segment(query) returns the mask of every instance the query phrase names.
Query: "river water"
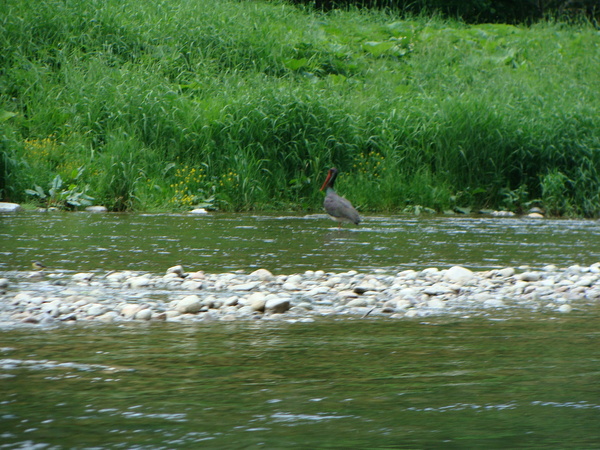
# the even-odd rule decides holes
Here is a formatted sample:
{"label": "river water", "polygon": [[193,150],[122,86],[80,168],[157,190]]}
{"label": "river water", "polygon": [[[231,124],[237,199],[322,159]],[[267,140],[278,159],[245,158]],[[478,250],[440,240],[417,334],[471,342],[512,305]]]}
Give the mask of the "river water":
{"label": "river water", "polygon": [[[261,320],[230,323],[135,323],[103,325],[20,326],[0,331],[0,448],[125,448],[130,449],[229,448],[600,448],[600,304],[566,314],[522,312],[486,317],[447,317],[407,320],[324,318],[308,324]],[[476,270],[508,266],[589,265],[599,260],[598,222],[461,217],[371,217],[358,227],[337,228],[334,223],[318,217],[216,214],[211,216],[24,213],[0,216],[0,276],[13,277],[29,269],[32,260],[40,260],[57,272],[132,270],[160,273],[177,263],[189,270],[217,272],[266,268],[276,273],[292,273],[312,269],[392,272],[409,268],[448,267],[457,263]]]}

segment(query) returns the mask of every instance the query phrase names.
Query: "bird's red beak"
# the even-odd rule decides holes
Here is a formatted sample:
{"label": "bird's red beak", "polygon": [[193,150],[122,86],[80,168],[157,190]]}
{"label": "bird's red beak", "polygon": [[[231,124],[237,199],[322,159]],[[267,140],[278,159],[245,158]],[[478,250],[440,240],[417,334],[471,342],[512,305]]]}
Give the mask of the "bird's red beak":
{"label": "bird's red beak", "polygon": [[324,191],[327,186],[330,180],[332,175],[332,171],[330,170],[329,169],[328,175],[324,183],[320,189],[320,191]]}

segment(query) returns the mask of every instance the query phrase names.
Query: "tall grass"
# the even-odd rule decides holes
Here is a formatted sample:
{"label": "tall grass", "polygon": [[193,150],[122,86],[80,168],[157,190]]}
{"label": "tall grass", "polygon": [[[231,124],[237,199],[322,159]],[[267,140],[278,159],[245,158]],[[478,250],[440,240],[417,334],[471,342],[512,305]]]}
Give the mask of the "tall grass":
{"label": "tall grass", "polygon": [[49,183],[58,173],[64,179],[78,172],[76,183],[97,201],[117,210],[186,209],[198,203],[229,210],[274,209],[316,210],[323,200],[318,190],[328,166],[335,165],[343,172],[336,187],[364,211],[395,211],[417,205],[441,210],[456,208],[504,208],[523,211],[535,204],[556,215],[598,216],[600,212],[600,76],[598,33],[592,26],[545,22],[531,26],[485,25],[471,26],[429,17],[401,18],[380,12],[336,11],[324,15],[276,2],[119,0],[70,2],[43,0],[34,9],[24,0],[7,0],[0,7],[0,114],[2,165],[0,196],[16,201],[27,201],[25,189]]}

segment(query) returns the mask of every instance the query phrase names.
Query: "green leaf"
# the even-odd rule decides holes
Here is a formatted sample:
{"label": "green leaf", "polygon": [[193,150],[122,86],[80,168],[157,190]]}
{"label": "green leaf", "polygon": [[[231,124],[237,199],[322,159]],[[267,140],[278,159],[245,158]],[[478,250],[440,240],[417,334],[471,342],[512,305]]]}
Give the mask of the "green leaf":
{"label": "green leaf", "polygon": [[308,67],[309,60],[306,58],[303,58],[299,59],[290,59],[283,61],[284,66],[291,70],[298,70],[303,68]]}
{"label": "green leaf", "polygon": [[17,115],[18,114],[8,111],[4,110],[0,110],[0,122],[3,122],[8,120]]}
{"label": "green leaf", "polygon": [[388,52],[396,46],[396,42],[387,41],[385,42],[365,42],[363,45],[363,50],[372,55],[378,57]]}

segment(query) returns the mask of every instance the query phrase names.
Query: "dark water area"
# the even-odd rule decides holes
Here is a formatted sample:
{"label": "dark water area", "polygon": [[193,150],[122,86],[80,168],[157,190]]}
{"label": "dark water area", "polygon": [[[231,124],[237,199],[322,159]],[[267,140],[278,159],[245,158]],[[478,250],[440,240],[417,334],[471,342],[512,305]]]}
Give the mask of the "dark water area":
{"label": "dark water area", "polygon": [[600,444],[600,332],[597,327],[600,310],[591,315],[545,316],[507,320],[368,321],[354,320],[323,320],[311,324],[255,322],[192,325],[162,324],[95,327],[91,329],[78,326],[30,332],[21,329],[2,335],[0,420],[2,448],[28,448],[22,445],[46,444],[56,448],[547,448],[598,448]]}
{"label": "dark water area", "polygon": [[[485,317],[451,316],[393,320],[382,318],[318,318],[312,323],[262,319],[232,322],[164,323],[62,324],[52,327],[20,325],[0,330],[0,449],[50,448],[139,449],[211,448],[241,449],[258,448],[438,448],[451,449],[530,448],[600,449],[600,305],[590,302],[568,314],[508,310]],[[508,219],[465,217],[367,217],[361,226],[338,230],[334,223],[319,217],[218,214],[208,216],[34,213],[0,215],[0,276],[15,278],[29,269],[33,260],[41,260],[54,272],[129,270],[163,273],[170,266],[181,263],[187,271],[221,272],[262,268],[284,274],[319,269],[330,271],[388,271],[460,265],[476,270],[510,266],[589,265],[599,261],[600,245],[597,221]]]}
{"label": "dark water area", "polygon": [[573,264],[588,265],[600,261],[600,226],[597,221],[475,217],[423,217],[405,216],[367,217],[359,227],[346,226],[341,230],[329,219],[317,216],[293,216],[234,214],[213,214],[204,216],[145,214],[28,213],[0,215],[0,271],[29,270],[32,260],[40,260],[53,269],[66,271],[131,270],[161,273],[172,265],[181,264],[189,271],[200,270],[219,273],[236,270],[251,271],[257,268],[266,268],[275,273],[295,273],[307,270],[343,271],[348,270],[368,271],[376,269],[391,271],[431,267],[446,268],[458,264],[475,270],[524,265],[539,267],[549,264],[565,267]]}

